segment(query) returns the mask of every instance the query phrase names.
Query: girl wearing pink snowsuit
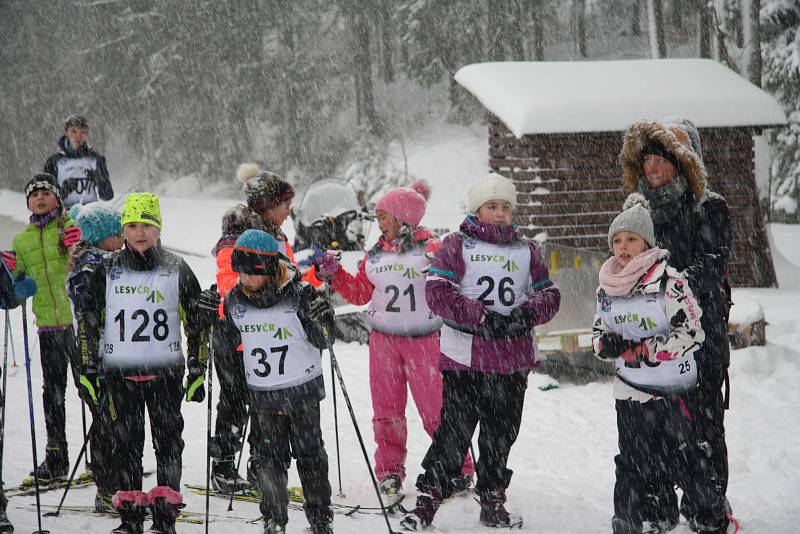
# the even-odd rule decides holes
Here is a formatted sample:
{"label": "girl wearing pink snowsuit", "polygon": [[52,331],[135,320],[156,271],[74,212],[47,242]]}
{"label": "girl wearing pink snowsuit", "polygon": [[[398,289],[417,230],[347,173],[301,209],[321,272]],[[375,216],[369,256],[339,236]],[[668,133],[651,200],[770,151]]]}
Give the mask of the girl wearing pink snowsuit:
{"label": "girl wearing pink snowsuit", "polygon": [[[360,263],[358,273],[354,276],[339,267],[336,255],[330,251],[323,257],[320,273],[329,279],[331,287],[352,304],[362,305],[369,302],[368,319],[372,330],[369,341],[370,383],[373,408],[373,431],[376,444],[375,469],[383,492],[390,494],[398,492],[405,476],[407,425],[405,415],[408,384],[427,433],[431,436],[439,425],[442,400],[442,380],[439,368],[439,331],[443,321],[429,310],[425,297],[425,275],[432,255],[439,242],[433,234],[419,225],[429,192],[426,184],[418,182],[409,187],[396,188],[382,197],[375,206],[382,235]],[[474,469],[471,458],[467,455],[460,478],[454,481],[465,489],[471,484]]]}

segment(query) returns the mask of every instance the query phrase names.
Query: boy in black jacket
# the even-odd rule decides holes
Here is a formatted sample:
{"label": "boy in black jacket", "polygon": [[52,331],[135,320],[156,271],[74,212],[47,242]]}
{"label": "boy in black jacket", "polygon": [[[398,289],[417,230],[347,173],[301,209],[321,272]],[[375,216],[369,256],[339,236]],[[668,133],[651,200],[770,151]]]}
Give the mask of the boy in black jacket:
{"label": "boy in black jacket", "polygon": [[249,440],[251,451],[250,468],[261,495],[260,509],[265,519],[264,534],[284,533],[288,515],[287,470],[294,455],[306,499],[305,512],[313,534],[330,534],[333,516],[330,507],[331,489],[328,479],[328,459],[322,436],[319,405],[325,394],[321,365],[321,351],[332,343],[333,311],[325,300],[309,285],[302,282],[295,266],[279,252],[279,245],[273,236],[259,230],[247,230],[236,241],[232,254],[232,267],[239,275],[239,282],[225,299],[225,319],[223,326],[234,341],[243,345],[244,376],[240,376],[241,387],[249,390],[251,429]]}
{"label": "boy in black jacket", "polygon": [[51,174],[57,178],[65,209],[70,209],[73,204],[86,204],[100,200],[110,200],[114,194],[109,178],[105,157],[94,150],[88,143],[89,127],[87,119],[80,115],[71,115],[65,120],[64,134],[58,141],[59,151],[49,157],[45,163],[43,172]]}
{"label": "boy in black jacket", "polygon": [[[183,259],[163,249],[160,243],[161,215],[158,198],[152,193],[133,193],[127,198],[122,211],[121,221],[125,242],[124,248],[105,257],[93,273],[79,320],[79,332],[83,369],[80,381],[84,399],[111,413],[111,453],[116,461],[116,477],[119,489],[112,498],[112,504],[120,513],[122,524],[112,532],[120,534],[137,534],[141,532],[146,507],[152,507],[153,524],[150,533],[174,534],[175,522],[183,503],[180,491],[184,423],[181,413],[182,400],[200,402],[204,399],[205,345],[205,325],[197,308],[200,286],[194,274]],[[157,466],[158,486],[147,493],[142,492],[142,458],[145,434],[145,406],[148,412]],[[183,355],[181,330],[182,322],[186,330],[187,354]],[[182,384],[185,368],[188,372],[186,386]]]}

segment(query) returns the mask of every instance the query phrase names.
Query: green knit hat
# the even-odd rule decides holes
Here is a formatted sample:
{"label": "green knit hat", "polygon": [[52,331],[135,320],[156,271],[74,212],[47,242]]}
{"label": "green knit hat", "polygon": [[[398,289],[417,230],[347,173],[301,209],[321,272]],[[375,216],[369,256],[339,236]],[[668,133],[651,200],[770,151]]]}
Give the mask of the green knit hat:
{"label": "green knit hat", "polygon": [[136,222],[148,224],[158,227],[160,230],[162,227],[162,220],[159,201],[157,195],[147,192],[137,192],[129,195],[123,206],[121,220],[122,227],[127,224]]}

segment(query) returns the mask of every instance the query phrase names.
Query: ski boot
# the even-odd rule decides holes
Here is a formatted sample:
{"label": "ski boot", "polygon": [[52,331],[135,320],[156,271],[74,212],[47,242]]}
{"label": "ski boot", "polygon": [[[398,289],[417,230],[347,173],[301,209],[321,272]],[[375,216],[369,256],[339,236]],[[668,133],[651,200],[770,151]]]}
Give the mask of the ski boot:
{"label": "ski boot", "polygon": [[330,512],[316,513],[307,517],[309,522],[311,534],[333,534],[333,530],[331,525],[333,521],[333,516]]}
{"label": "ski boot", "polygon": [[642,524],[642,534],[664,534],[674,529],[678,525],[680,517],[679,517],[677,496],[674,487],[670,484],[665,485],[655,485],[648,488],[648,492],[646,496],[643,514],[644,520]]}
{"label": "ski boot", "polygon": [[434,486],[424,485],[419,488],[419,493],[414,510],[403,518],[399,524],[407,531],[418,531],[427,527],[431,524],[436,513],[442,501],[441,493]]}
{"label": "ski boot", "polygon": [[5,507],[0,508],[0,534],[11,534],[14,532],[14,528],[12,524],[8,518],[6,514]]}
{"label": "ski boot", "polygon": [[265,520],[263,534],[284,534],[286,531],[285,526],[278,523],[271,519],[267,519],[269,520]]}
{"label": "ski boot", "polygon": [[467,492],[472,488],[473,484],[473,476],[468,474],[463,474],[452,479],[452,487],[453,495],[459,495],[463,494]]}
{"label": "ski boot", "polygon": [[495,490],[481,493],[479,502],[481,510],[479,520],[482,525],[496,528],[500,527],[509,528],[521,528],[522,524],[522,520],[520,516],[509,514],[505,507],[506,500],[505,489],[500,488]]}
{"label": "ski boot", "polygon": [[142,534],[146,508],[150,503],[148,495],[141,491],[134,490],[130,491],[117,491],[112,498],[113,507],[120,516],[122,522],[118,527],[111,531],[112,534]]}
{"label": "ski boot", "polygon": [[94,506],[95,512],[100,513],[113,513],[115,509],[113,503],[112,496],[102,491],[97,490],[94,502]]}
{"label": "ski boot", "polygon": [[380,492],[386,495],[391,496],[397,495],[402,489],[402,484],[400,476],[396,475],[388,475],[381,479],[379,484],[379,488]]}
{"label": "ski boot", "polygon": [[30,476],[37,476],[40,482],[48,482],[54,480],[66,478],[69,470],[69,463],[66,448],[52,447],[48,447],[45,458],[35,470],[30,472]]}
{"label": "ski boot", "polygon": [[0,489],[0,534],[10,534],[14,532],[14,528],[7,516],[6,511],[8,501],[2,489]]}
{"label": "ski boot", "polygon": [[720,521],[713,525],[706,525],[695,521],[695,531],[704,534],[738,534],[740,526],[737,520],[731,514],[726,514],[723,520]]}
{"label": "ski boot", "polygon": [[180,514],[180,510],[185,506],[182,494],[175,490],[167,486],[157,486],[148,493],[153,521],[151,528],[148,532],[155,534],[176,534],[175,525],[177,519]]}
{"label": "ski boot", "polygon": [[251,483],[240,476],[236,469],[233,458],[228,458],[221,460],[212,460],[211,484],[212,488],[218,492],[228,494],[233,493],[250,491],[252,487]]}
{"label": "ski boot", "polygon": [[641,534],[642,530],[641,525],[634,525],[633,523],[621,518],[615,517],[611,521],[612,527],[612,534]]}
{"label": "ski boot", "polygon": [[[693,507],[685,495],[680,504],[680,514],[684,516],[690,529],[694,532],[700,532],[696,519],[696,513]],[[732,507],[727,497],[724,497],[723,509],[725,514],[729,519],[733,520]],[[737,529],[738,527],[738,521],[737,524]]]}

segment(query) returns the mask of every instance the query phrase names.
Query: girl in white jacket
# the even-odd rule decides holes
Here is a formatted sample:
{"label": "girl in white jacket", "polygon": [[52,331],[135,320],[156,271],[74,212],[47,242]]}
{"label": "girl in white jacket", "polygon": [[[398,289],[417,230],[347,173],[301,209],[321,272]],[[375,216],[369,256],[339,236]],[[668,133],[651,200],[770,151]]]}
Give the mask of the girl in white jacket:
{"label": "girl in white jacket", "polygon": [[729,520],[724,511],[724,496],[693,429],[692,416],[683,397],[696,389],[698,377],[694,355],[705,339],[700,321],[701,311],[684,275],[667,265],[668,251],[656,247],[648,205],[641,195],[632,193],[609,229],[608,242],[613,254],[601,268],[593,333],[593,344],[596,355],[602,359],[614,359],[616,366],[614,385],[620,453],[616,457],[615,513],[612,524],[614,534],[630,534],[642,532],[648,485],[667,480],[676,481],[698,506],[697,532],[726,533]]}

